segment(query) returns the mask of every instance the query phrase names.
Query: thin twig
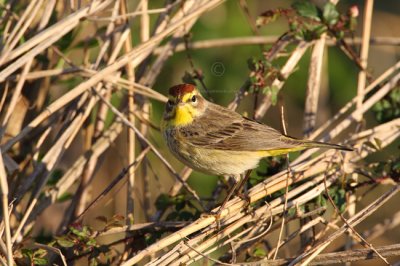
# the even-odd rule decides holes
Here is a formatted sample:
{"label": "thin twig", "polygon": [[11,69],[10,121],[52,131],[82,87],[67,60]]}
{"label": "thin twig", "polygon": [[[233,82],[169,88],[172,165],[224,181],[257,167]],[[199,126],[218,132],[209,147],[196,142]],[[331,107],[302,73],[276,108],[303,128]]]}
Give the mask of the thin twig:
{"label": "thin twig", "polygon": [[81,220],[84,215],[86,214],[89,209],[95,206],[99,203],[102,198],[104,198],[111,189],[123,179],[128,172],[131,167],[132,169],[132,166],[135,170],[137,167],[144,158],[150,149],[150,147],[148,147],[142,151],[138,156],[134,162],[123,169],[120,173],[97,197],[76,217],[75,221],[77,221]]}
{"label": "thin twig", "polygon": [[[190,42],[188,43],[188,47],[193,50],[204,49],[208,49],[228,47],[248,45],[272,44],[276,43],[279,36],[243,36],[241,37],[235,37],[215,39],[202,40]],[[381,46],[400,46],[400,38],[396,37],[376,36],[369,39],[370,45]],[[356,37],[354,38],[345,38],[344,41],[351,45],[360,45],[362,41],[361,38]],[[185,51],[185,46],[182,40],[176,47],[175,50],[176,53]],[[328,38],[326,41],[326,45],[331,46],[337,45],[337,40]],[[155,49],[154,54],[160,54],[164,47],[162,46]]]}
{"label": "thin twig", "polygon": [[[315,257],[314,260],[309,263],[309,265],[323,265],[342,264],[348,262],[364,261],[379,258],[376,254],[369,249],[360,249],[321,254]],[[375,248],[379,253],[386,257],[400,256],[400,244],[394,244],[392,245],[382,246]],[[266,261],[270,266],[274,266],[287,265],[293,258],[287,258],[285,259],[280,259],[272,261],[270,260]],[[244,263],[241,265],[247,266],[251,266],[260,265],[258,261],[254,263]]]}
{"label": "thin twig", "polygon": [[[367,217],[374,212],[391,198],[395,195],[400,191],[400,185],[397,185],[382,195],[354,216],[346,221],[354,227]],[[321,248],[324,248],[334,240],[350,228],[345,224],[338,230],[332,234],[324,241],[314,247],[305,253],[302,254],[295,259],[296,260],[291,261],[290,265],[294,265],[315,252]]]}
{"label": "thin twig", "polygon": [[326,177],[324,178],[325,194],[333,207],[334,207],[336,213],[347,226],[353,233],[355,235],[361,240],[362,244],[363,244],[369,247],[372,251],[376,253],[378,257],[382,260],[388,265],[390,265],[386,258],[383,257],[374,247],[361,236],[347,220],[342,214],[336,205],[331,196],[329,193],[328,186],[327,188],[326,181]]}
{"label": "thin twig", "polygon": [[[285,223],[285,218],[287,207],[288,198],[287,197],[289,186],[289,181],[291,169],[290,171],[290,165],[289,154],[286,154],[286,167],[287,175],[285,187],[284,206],[282,217],[281,227],[279,232],[278,239],[275,251],[273,256],[273,260],[275,260],[277,256],[279,249],[281,245],[281,240]],[[284,134],[287,135],[287,133],[285,121],[284,110],[283,106],[281,106],[281,122]]]}

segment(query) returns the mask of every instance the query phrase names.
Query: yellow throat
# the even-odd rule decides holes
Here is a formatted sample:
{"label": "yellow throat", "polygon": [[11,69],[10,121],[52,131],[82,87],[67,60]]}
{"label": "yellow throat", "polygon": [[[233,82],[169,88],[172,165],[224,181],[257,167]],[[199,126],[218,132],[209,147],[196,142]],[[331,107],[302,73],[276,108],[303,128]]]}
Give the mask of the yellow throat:
{"label": "yellow throat", "polygon": [[[191,99],[194,94],[195,93],[187,93],[182,97],[181,102],[182,103],[177,104],[175,108],[175,116],[170,120],[168,124],[172,126],[182,126],[187,125],[193,122],[194,118],[200,114],[199,110],[195,107],[188,103],[186,102],[190,99]],[[174,101],[177,99],[172,99],[170,100]]]}

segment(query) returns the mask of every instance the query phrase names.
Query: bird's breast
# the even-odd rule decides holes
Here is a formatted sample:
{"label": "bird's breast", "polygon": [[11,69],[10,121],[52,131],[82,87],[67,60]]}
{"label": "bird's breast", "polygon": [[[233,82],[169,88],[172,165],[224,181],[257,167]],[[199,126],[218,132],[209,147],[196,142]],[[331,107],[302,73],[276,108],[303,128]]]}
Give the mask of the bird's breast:
{"label": "bird's breast", "polygon": [[260,160],[264,156],[258,152],[248,151],[231,151],[215,149],[209,149],[189,144],[185,141],[176,128],[172,128],[164,130],[164,137],[171,152],[184,164],[194,169],[204,173],[216,175],[239,175],[250,169],[256,168]]}

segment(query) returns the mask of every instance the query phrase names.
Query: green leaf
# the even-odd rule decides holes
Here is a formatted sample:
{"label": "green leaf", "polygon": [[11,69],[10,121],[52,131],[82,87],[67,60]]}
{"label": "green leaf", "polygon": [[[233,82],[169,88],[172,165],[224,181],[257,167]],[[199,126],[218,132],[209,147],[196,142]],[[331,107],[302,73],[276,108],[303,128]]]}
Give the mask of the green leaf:
{"label": "green leaf", "polygon": [[95,246],[97,243],[95,239],[93,238],[91,239],[89,239],[86,243],[86,245],[91,246]]}
{"label": "green leaf", "polygon": [[37,249],[34,253],[34,256],[45,256],[47,254],[47,250],[43,249],[39,248],[41,249]]}
{"label": "green leaf", "polygon": [[249,70],[254,71],[258,70],[257,69],[257,60],[254,58],[249,58],[248,60],[247,58],[247,63]]}
{"label": "green leaf", "polygon": [[95,266],[99,265],[99,264],[96,258],[91,258],[90,261],[89,265],[91,266]]}
{"label": "green leaf", "polygon": [[336,7],[333,3],[329,2],[324,6],[323,11],[323,17],[325,22],[329,25],[333,25],[337,23],[339,18],[339,13],[336,8]]}
{"label": "green leaf", "polygon": [[57,200],[58,203],[60,203],[70,200],[72,198],[72,194],[68,192],[64,192],[66,193],[61,194],[59,198]]}
{"label": "green leaf", "polygon": [[321,25],[323,24],[319,25],[318,25],[313,28],[314,38],[315,39],[319,39],[322,34],[326,32],[327,32],[327,28],[326,25]]}
{"label": "green leaf", "polygon": [[396,171],[400,171],[400,162],[396,162],[398,163],[395,163],[392,167],[393,170]]}
{"label": "green leaf", "polygon": [[48,265],[48,260],[45,258],[33,258],[33,261],[34,265]]}
{"label": "green leaf", "polygon": [[325,197],[321,194],[317,197],[317,204],[322,207],[328,206],[327,205],[327,201]]}
{"label": "green leaf", "polygon": [[73,30],[71,30],[59,39],[55,44],[59,49],[60,50],[63,52],[67,51],[67,50],[70,46],[75,38],[77,33],[77,31]]}
{"label": "green leaf", "polygon": [[177,220],[179,214],[177,213],[179,212],[173,211],[175,212],[171,212],[167,217],[166,220],[168,221],[172,221]]}
{"label": "green leaf", "polygon": [[63,170],[59,169],[56,169],[52,171],[49,179],[47,183],[47,185],[51,186],[55,186],[53,185],[57,184],[58,180],[60,180],[64,173]]}
{"label": "green leaf", "polygon": [[318,21],[320,21],[320,16],[319,18],[318,10],[316,6],[310,2],[306,1],[301,1],[294,3],[292,6],[300,16],[301,16],[312,19]]}
{"label": "green leaf", "polygon": [[253,255],[254,257],[263,258],[267,256],[267,254],[264,249],[256,247],[253,253]]}
{"label": "green leaf", "polygon": [[170,206],[171,204],[171,200],[169,196],[165,194],[161,194],[156,200],[155,205],[158,211],[159,210],[164,210]]}
{"label": "green leaf", "polygon": [[57,239],[57,243],[62,247],[67,248],[73,247],[75,245],[73,241],[65,239],[66,238],[59,238],[61,239]]}
{"label": "green leaf", "polygon": [[179,213],[179,216],[180,220],[187,221],[189,221],[193,219],[193,214],[187,211],[183,211]]}
{"label": "green leaf", "polygon": [[30,258],[32,258],[34,252],[30,249],[23,249],[25,248],[21,249],[21,254],[22,252],[23,256]]}
{"label": "green leaf", "polygon": [[176,201],[175,208],[177,211],[178,211],[182,210],[185,206],[187,204],[183,201],[178,201],[177,203]]}
{"label": "green leaf", "polygon": [[90,235],[90,231],[87,226],[84,226],[81,231],[71,226],[70,229],[71,232],[77,236],[84,238],[89,237]]}
{"label": "green leaf", "polygon": [[263,88],[262,91],[263,94],[269,94],[271,97],[271,101],[272,105],[276,105],[278,97],[279,88],[276,86],[267,86]]}

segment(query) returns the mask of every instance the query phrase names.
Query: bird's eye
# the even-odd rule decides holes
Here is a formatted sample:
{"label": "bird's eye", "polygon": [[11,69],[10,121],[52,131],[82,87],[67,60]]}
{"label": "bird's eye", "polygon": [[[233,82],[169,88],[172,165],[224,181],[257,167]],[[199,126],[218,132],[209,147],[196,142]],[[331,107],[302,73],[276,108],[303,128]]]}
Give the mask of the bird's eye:
{"label": "bird's eye", "polygon": [[197,100],[197,98],[194,94],[191,99],[192,102],[196,102]]}
{"label": "bird's eye", "polygon": [[172,106],[173,105],[173,101],[172,100],[168,100],[167,103],[168,106]]}

